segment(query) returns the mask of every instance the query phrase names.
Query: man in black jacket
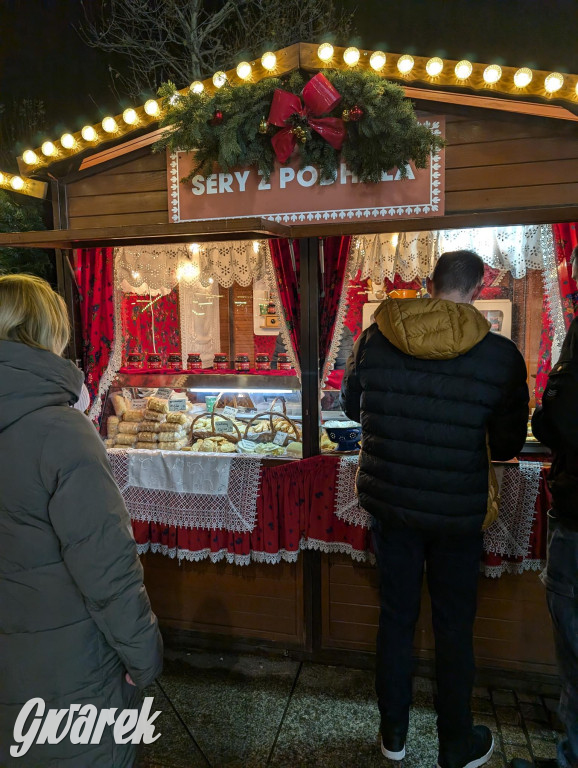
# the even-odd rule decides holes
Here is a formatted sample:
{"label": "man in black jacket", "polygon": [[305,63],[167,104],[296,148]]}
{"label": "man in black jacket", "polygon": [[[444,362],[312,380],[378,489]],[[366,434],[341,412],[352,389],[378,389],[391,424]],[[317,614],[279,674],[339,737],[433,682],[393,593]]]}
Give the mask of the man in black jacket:
{"label": "man in black jacket", "polygon": [[[547,590],[547,600],[553,624],[557,658],[562,686],[559,710],[560,717],[566,729],[566,736],[558,747],[558,758],[536,762],[536,768],[578,768],[578,319],[573,319],[563,345],[560,358],[550,373],[541,408],[537,409],[532,419],[532,430],[539,441],[553,449],[554,456],[548,482],[552,494],[553,506],[549,513],[548,552],[547,569],[541,576]],[[578,246],[572,252],[572,277],[578,280]],[[524,760],[517,759],[512,762],[512,768],[531,768],[531,764]]]}
{"label": "man in black jacket", "polygon": [[489,324],[472,305],[483,288],[483,261],[471,251],[457,251],[441,255],[428,286],[432,299],[385,300],[375,313],[376,322],[361,335],[348,362],[342,389],[342,404],[349,418],[362,423],[363,434],[357,486],[361,506],[372,514],[375,550],[380,574],[381,609],[377,648],[376,688],[381,718],[382,753],[391,760],[403,760],[411,700],[412,644],[426,565],[436,644],[437,708],[439,744],[438,768],[477,768],[490,760],[494,743],[489,728],[473,725],[470,702],[474,678],[473,633],[482,542],[482,530],[488,511],[488,449],[494,459],[509,460],[521,450],[526,436],[529,400],[524,359],[510,340],[489,332]]}

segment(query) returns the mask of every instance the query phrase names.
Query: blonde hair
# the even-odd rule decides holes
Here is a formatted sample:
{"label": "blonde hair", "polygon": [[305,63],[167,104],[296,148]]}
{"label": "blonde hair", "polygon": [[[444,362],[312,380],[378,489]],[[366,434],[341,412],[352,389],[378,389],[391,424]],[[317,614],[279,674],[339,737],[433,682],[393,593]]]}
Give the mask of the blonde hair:
{"label": "blonde hair", "polygon": [[0,340],[20,342],[32,347],[51,351],[60,356],[68,342],[70,335],[70,324],[65,303],[61,296],[55,292],[45,280],[31,275],[18,274],[0,276]]}

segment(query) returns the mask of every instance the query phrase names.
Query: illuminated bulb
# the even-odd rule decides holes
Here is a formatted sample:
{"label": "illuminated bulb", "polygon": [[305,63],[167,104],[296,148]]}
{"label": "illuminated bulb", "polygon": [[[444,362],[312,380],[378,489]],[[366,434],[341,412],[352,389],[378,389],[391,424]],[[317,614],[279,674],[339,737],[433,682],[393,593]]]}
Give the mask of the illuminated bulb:
{"label": "illuminated bulb", "polygon": [[222,71],[217,71],[213,76],[212,81],[216,88],[221,88],[225,84],[227,80],[226,73]]}
{"label": "illuminated bulb", "polygon": [[409,73],[412,69],[414,65],[414,58],[410,55],[407,54],[400,57],[397,63],[397,67],[399,71],[403,74]]}
{"label": "illuminated bulb", "polygon": [[176,92],[169,98],[169,102],[171,106],[174,106],[178,102],[180,98],[180,93]]}
{"label": "illuminated bulb", "polygon": [[269,71],[275,69],[277,62],[277,58],[274,52],[266,52],[261,59],[261,63],[264,68]]}
{"label": "illuminated bulb", "polygon": [[260,250],[260,243],[257,241],[253,241],[252,246],[253,244],[253,250],[255,254],[258,254]]}
{"label": "illuminated bulb", "polygon": [[327,42],[320,45],[317,52],[319,58],[323,61],[329,61],[333,57],[334,51],[334,46]]}
{"label": "illuminated bulb", "polygon": [[140,273],[137,271],[132,271],[132,276],[134,279],[138,279],[140,277]]}
{"label": "illuminated bulb", "polygon": [[117,124],[114,118],[109,116],[104,118],[102,122],[102,126],[105,132],[110,133],[114,133],[118,128]]}
{"label": "illuminated bulb", "polygon": [[575,87],[576,94],[578,97],[578,81]]}
{"label": "illuminated bulb", "polygon": [[11,187],[15,190],[21,190],[24,186],[24,181],[21,177],[17,176],[13,176],[10,182]]}
{"label": "illuminated bulb", "polygon": [[30,150],[26,150],[23,154],[22,158],[25,163],[29,165],[32,165],[38,162],[38,157],[34,151]]}
{"label": "illuminated bulb", "polygon": [[471,75],[473,67],[471,63],[467,60],[461,60],[456,64],[455,69],[455,74],[458,79],[463,80],[467,79]]}
{"label": "illuminated bulb", "polygon": [[237,74],[240,79],[244,80],[250,77],[252,70],[251,63],[244,61],[239,63],[236,69]]}
{"label": "illuminated bulb", "polygon": [[6,182],[6,178],[3,173],[0,172],[0,184],[4,184]]}
{"label": "illuminated bulb", "polygon": [[484,81],[488,84],[494,84],[499,81],[502,75],[502,70],[500,66],[495,64],[487,66],[483,73],[483,77]]}
{"label": "illuminated bulb", "polygon": [[393,234],[391,242],[393,247],[397,247],[399,239],[399,234],[395,233],[397,234]]}
{"label": "illuminated bulb", "polygon": [[186,262],[178,267],[177,272],[177,280],[185,279],[186,280],[192,280],[199,276],[200,271],[199,267],[191,262]]}
{"label": "illuminated bulb", "polygon": [[200,251],[200,245],[197,243],[193,243],[189,246],[189,250],[194,254],[198,254]]}
{"label": "illuminated bulb", "polygon": [[370,58],[370,65],[375,71],[379,71],[385,66],[386,60],[386,54],[381,51],[375,51]]}
{"label": "illuminated bulb", "polygon": [[88,125],[82,128],[81,134],[84,140],[91,142],[96,140],[97,136],[95,129],[92,126]]}
{"label": "illuminated bulb", "polygon": [[546,77],[544,83],[545,90],[549,93],[553,93],[559,90],[563,86],[564,82],[564,78],[562,74],[557,72],[553,72]]}
{"label": "illuminated bulb", "polygon": [[68,133],[62,135],[60,140],[63,147],[67,149],[72,149],[75,144],[75,140],[72,134]]}
{"label": "illuminated bulb", "polygon": [[432,77],[436,77],[442,72],[443,68],[443,62],[441,58],[437,57],[432,57],[426,64],[426,70],[428,74]]}
{"label": "illuminated bulb", "polygon": [[200,94],[204,91],[204,86],[203,82],[197,80],[192,83],[191,82],[190,89],[191,91],[196,94]]}
{"label": "illuminated bulb", "polygon": [[136,111],[132,108],[128,108],[124,110],[122,117],[125,123],[129,125],[133,125],[137,122],[138,118]]}
{"label": "illuminated bulb", "polygon": [[532,71],[529,68],[525,67],[517,70],[514,76],[514,82],[517,88],[523,88],[527,86],[532,81],[533,75]]}
{"label": "illuminated bulb", "polygon": [[42,145],[41,149],[42,153],[46,156],[53,156],[56,152],[56,148],[54,144],[50,141],[45,141]]}
{"label": "illuminated bulb", "polygon": [[208,280],[209,285],[214,283],[214,280],[211,276]]}
{"label": "illuminated bulb", "polygon": [[150,116],[156,116],[159,112],[159,106],[157,101],[153,99],[150,99],[145,102],[144,109],[145,113]]}
{"label": "illuminated bulb", "polygon": [[349,66],[354,66],[358,63],[360,56],[360,51],[355,47],[350,47],[345,50],[343,56],[344,62]]}

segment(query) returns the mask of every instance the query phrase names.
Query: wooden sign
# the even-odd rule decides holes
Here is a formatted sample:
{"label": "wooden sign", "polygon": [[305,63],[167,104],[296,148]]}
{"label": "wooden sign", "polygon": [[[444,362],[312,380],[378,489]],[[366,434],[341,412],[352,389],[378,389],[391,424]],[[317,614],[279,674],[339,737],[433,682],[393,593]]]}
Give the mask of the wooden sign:
{"label": "wooden sign", "polygon": [[[278,166],[267,182],[256,169],[241,169],[228,172],[216,172],[207,176],[197,174],[187,182],[180,181],[189,174],[194,166],[194,154],[185,152],[171,153],[167,159],[170,220],[174,222],[197,221],[216,219],[262,217],[279,222],[297,225],[320,221],[326,222],[344,220],[374,221],[441,216],[444,212],[444,150],[430,158],[428,169],[417,169],[411,162],[407,169],[407,178],[403,179],[398,169],[383,174],[379,183],[360,183],[342,161],[334,182],[319,182],[319,171],[313,166],[299,167],[298,159],[286,166]],[[445,129],[444,117],[419,121],[443,138]]]}

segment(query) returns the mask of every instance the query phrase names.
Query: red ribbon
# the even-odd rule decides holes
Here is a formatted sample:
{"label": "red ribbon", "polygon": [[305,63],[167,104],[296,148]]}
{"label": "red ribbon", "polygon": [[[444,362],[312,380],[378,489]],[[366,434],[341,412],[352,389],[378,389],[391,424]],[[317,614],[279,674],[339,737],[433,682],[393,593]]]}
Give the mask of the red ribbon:
{"label": "red ribbon", "polygon": [[277,159],[282,163],[286,162],[294,151],[297,141],[292,126],[285,126],[290,117],[295,114],[305,118],[309,127],[318,133],[336,150],[341,149],[346,136],[345,126],[342,119],[334,117],[320,118],[316,116],[328,112],[341,100],[340,94],[322,73],[317,73],[305,86],[302,93],[304,106],[298,96],[280,89],[275,90],[268,118],[268,122],[283,129],[275,134],[271,140]]}

